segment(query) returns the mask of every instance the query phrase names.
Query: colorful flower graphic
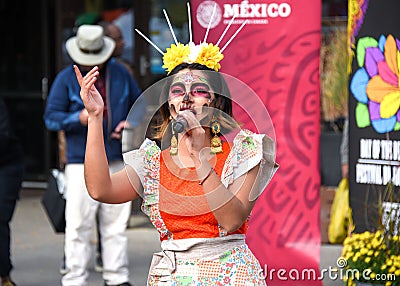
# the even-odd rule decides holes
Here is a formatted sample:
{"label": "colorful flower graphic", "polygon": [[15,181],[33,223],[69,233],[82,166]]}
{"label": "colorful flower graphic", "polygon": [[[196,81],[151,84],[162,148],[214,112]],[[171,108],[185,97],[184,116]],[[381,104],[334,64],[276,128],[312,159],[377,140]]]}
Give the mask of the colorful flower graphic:
{"label": "colorful flower graphic", "polygon": [[363,128],[372,126],[377,133],[385,133],[400,130],[400,114],[399,110],[400,104],[400,87],[399,83],[400,65],[400,54],[399,49],[400,45],[400,41],[391,35],[386,37],[382,35],[378,41],[371,37],[366,37],[360,38],[357,44],[356,56],[359,68],[355,73],[350,83],[350,89],[353,95],[358,102],[355,111],[356,123],[359,128]]}

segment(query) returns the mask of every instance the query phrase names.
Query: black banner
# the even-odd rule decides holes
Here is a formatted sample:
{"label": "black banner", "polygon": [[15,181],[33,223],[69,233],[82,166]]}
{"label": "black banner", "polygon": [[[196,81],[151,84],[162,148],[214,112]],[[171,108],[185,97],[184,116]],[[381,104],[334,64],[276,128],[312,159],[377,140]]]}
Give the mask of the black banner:
{"label": "black banner", "polygon": [[400,20],[398,13],[400,6],[399,0],[388,0],[384,1],[374,0],[353,0],[349,7],[356,7],[360,10],[349,13],[349,26],[350,36],[353,41],[352,69],[349,82],[350,93],[349,100],[349,176],[350,204],[352,208],[356,232],[376,229],[377,224],[380,220],[378,213],[378,205],[380,197],[380,193],[384,192],[386,186],[390,181],[396,186],[400,186],[400,95],[399,78],[400,62],[399,56]]}

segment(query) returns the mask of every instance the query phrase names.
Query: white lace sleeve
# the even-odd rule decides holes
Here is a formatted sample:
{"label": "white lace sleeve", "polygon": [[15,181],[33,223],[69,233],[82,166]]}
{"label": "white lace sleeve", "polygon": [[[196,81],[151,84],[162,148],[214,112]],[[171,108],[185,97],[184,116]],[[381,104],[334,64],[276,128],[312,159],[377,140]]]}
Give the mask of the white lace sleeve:
{"label": "white lace sleeve", "polygon": [[227,187],[234,182],[234,180],[243,175],[260,163],[260,169],[258,175],[259,186],[253,188],[249,198],[250,201],[255,200],[264,190],[272,178],[279,166],[275,161],[275,142],[267,136],[263,134],[257,134],[253,133],[248,130],[241,130],[235,137],[232,148],[224,166],[221,178],[223,184]]}
{"label": "white lace sleeve", "polygon": [[151,140],[147,139],[146,139],[139,148],[125,153],[123,155],[124,164],[129,166],[133,168],[139,177],[143,186],[145,172],[144,163],[144,159],[143,161],[145,150],[145,146],[147,146]]}

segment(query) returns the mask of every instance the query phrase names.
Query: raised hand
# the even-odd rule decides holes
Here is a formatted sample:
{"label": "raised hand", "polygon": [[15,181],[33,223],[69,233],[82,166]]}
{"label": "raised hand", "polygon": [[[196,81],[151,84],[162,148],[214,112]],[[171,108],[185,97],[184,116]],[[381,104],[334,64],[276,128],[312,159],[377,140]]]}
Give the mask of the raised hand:
{"label": "raised hand", "polygon": [[102,115],[104,108],[104,103],[102,98],[99,92],[94,85],[97,80],[97,76],[99,75],[98,67],[96,66],[93,68],[83,77],[78,67],[74,64],[74,70],[79,84],[81,88],[80,95],[82,100],[89,115],[90,116],[95,116]]}

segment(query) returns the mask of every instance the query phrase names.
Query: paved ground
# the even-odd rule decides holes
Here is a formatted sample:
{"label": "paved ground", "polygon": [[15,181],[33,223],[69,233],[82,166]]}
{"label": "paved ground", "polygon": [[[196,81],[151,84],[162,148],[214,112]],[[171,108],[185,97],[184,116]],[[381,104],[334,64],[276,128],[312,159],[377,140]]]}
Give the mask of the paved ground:
{"label": "paved ground", "polygon": [[[59,267],[62,259],[63,251],[63,235],[54,233],[47,219],[40,202],[41,191],[34,191],[30,190],[21,192],[22,197],[18,204],[12,223],[12,249],[15,268],[12,274],[19,286],[59,286],[61,276],[59,273]],[[146,218],[139,216],[133,216],[131,225],[135,226],[128,230],[129,242],[129,252],[131,275],[131,282],[137,286],[142,286],[146,285],[146,277],[152,254],[159,249],[159,240],[156,232],[149,224]],[[333,245],[323,245],[321,249],[321,268],[336,267],[336,260],[340,255],[341,247]],[[93,270],[93,262],[92,260],[89,286],[103,286],[103,281],[101,275]],[[330,286],[343,285],[339,280],[333,281],[327,277],[324,281],[324,286]]]}
{"label": "paved ground", "polygon": [[[48,221],[40,202],[40,193],[31,190],[22,193],[22,197],[17,206],[12,223],[12,236],[13,242],[12,249],[15,268],[12,274],[19,286],[56,286],[60,285],[60,279],[59,268],[61,263],[63,252],[63,235],[54,233]],[[137,226],[128,230],[128,241],[131,276],[131,282],[137,286],[146,284],[147,273],[151,258],[152,253],[159,250],[159,240],[156,231],[149,225],[147,220],[142,217],[132,218]],[[101,275],[93,270],[94,263],[92,260],[89,286],[103,286],[103,281]]]}

